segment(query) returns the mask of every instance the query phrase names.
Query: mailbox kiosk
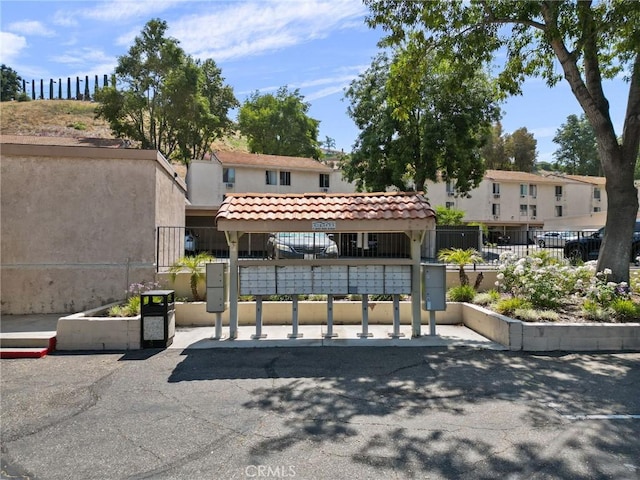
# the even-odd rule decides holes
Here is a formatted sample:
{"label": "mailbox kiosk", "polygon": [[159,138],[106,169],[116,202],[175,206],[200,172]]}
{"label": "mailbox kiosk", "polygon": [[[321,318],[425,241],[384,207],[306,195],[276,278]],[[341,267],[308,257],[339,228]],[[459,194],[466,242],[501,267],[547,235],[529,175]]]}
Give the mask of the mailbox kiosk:
{"label": "mailbox kiosk", "polygon": [[430,312],[429,319],[430,335],[435,335],[435,311],[442,311],[446,310],[446,264],[422,264],[422,308]]}
{"label": "mailbox kiosk", "polygon": [[227,282],[226,280],[228,267],[226,263],[206,263],[206,307],[207,313],[216,313],[215,338],[220,339],[222,336],[222,314],[227,308],[228,303],[227,300]]}

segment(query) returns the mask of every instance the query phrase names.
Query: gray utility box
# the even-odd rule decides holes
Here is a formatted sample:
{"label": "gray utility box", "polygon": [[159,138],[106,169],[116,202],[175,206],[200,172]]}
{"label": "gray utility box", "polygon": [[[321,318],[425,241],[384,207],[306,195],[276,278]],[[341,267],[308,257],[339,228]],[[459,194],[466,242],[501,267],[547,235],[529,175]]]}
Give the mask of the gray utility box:
{"label": "gray utility box", "polygon": [[442,311],[446,310],[446,264],[422,264],[422,289],[423,309],[431,311]]}
{"label": "gray utility box", "polygon": [[224,312],[227,308],[227,299],[228,295],[226,278],[227,278],[228,267],[226,263],[206,263],[206,311],[209,313],[217,313]]}
{"label": "gray utility box", "polygon": [[175,335],[175,291],[171,290],[156,290],[144,292],[140,295],[141,299],[141,344],[142,348],[163,348],[171,345]]}

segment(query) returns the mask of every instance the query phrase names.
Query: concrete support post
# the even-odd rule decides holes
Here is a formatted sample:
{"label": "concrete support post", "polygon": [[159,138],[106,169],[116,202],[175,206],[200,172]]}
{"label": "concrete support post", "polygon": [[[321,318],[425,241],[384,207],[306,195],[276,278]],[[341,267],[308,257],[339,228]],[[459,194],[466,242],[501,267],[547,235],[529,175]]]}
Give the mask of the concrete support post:
{"label": "concrete support post", "polygon": [[334,299],[332,293],[327,296],[327,333],[323,336],[327,338],[334,337],[338,337],[333,331],[333,301]]}
{"label": "concrete support post", "polygon": [[400,331],[400,294],[393,294],[393,332],[389,333],[389,337],[396,338],[404,336]]}
{"label": "concrete support post", "polygon": [[256,339],[264,338],[268,335],[262,333],[263,316],[262,303],[263,299],[262,295],[256,295],[255,300],[255,306],[256,324],[255,333],[251,338]]}
{"label": "concrete support post", "polygon": [[362,332],[358,333],[358,337],[363,338],[371,337],[372,335],[368,330],[368,294],[362,294]]}
{"label": "concrete support post", "polygon": [[215,331],[214,339],[218,340],[222,338],[222,312],[216,312]]}
{"label": "concrete support post", "polygon": [[238,232],[226,232],[227,238],[227,242],[229,246],[229,259],[230,263],[229,270],[229,317],[230,339],[236,339],[238,332],[238,287],[239,283],[238,264],[238,259],[239,255],[238,250]]}
{"label": "concrete support post", "polygon": [[298,317],[298,294],[294,294],[292,300],[292,333],[288,335],[288,338],[299,338],[303,336],[303,334],[299,333],[298,328],[299,327],[298,322],[299,322]]}
{"label": "concrete support post", "polygon": [[436,312],[430,309],[429,314],[429,335],[434,336],[436,335]]}
{"label": "concrete support post", "polygon": [[412,231],[408,233],[411,242],[412,276],[411,308],[412,314],[412,337],[421,337],[421,270],[420,266],[421,258],[421,246],[425,232],[421,231]]}

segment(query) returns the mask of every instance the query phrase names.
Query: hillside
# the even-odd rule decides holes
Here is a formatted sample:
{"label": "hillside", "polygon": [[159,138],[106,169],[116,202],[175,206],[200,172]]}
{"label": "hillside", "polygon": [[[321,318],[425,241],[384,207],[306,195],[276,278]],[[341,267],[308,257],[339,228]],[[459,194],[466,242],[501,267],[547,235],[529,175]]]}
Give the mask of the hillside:
{"label": "hillside", "polygon": [[[99,138],[115,138],[111,132],[106,121],[94,118],[95,103],[70,100],[37,100],[26,102],[1,102],[0,107],[0,133],[4,135],[20,135]],[[233,135],[215,142],[211,147],[215,150],[224,150],[248,152],[246,139],[238,135]]]}

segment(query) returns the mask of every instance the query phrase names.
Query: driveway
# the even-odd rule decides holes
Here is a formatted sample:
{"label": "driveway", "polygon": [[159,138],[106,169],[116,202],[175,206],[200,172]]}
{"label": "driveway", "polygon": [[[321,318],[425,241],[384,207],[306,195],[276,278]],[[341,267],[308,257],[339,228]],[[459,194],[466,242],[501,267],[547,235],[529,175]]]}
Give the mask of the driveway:
{"label": "driveway", "polygon": [[2,360],[2,478],[59,479],[169,479],[284,478],[307,479],[397,478],[464,479],[638,479],[640,469],[640,354],[592,354],[536,355],[461,347],[439,348],[313,348],[148,350],[125,353],[51,355],[39,360]]}

